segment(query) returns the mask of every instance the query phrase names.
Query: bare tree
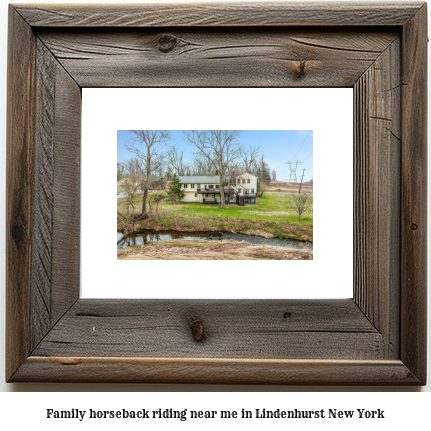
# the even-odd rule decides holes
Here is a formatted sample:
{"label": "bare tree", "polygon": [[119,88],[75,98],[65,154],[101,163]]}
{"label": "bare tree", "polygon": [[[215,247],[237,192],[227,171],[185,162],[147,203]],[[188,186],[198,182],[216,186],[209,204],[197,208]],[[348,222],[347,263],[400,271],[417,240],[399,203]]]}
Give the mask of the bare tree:
{"label": "bare tree", "polygon": [[202,153],[198,152],[197,153],[193,153],[193,165],[191,169],[194,175],[207,176],[214,175],[215,171],[215,169],[211,161],[207,158],[202,154]]}
{"label": "bare tree", "polygon": [[234,163],[230,165],[229,166],[226,174],[226,178],[228,182],[228,183],[236,187],[237,184],[236,180],[238,176],[244,173],[244,170],[240,163]]}
{"label": "bare tree", "polygon": [[229,166],[234,163],[238,156],[239,148],[238,138],[241,132],[233,130],[208,130],[204,131],[183,131],[187,140],[196,147],[199,151],[211,164],[215,170],[215,174],[220,176],[220,191],[221,207],[225,208],[224,188]]}
{"label": "bare tree", "polygon": [[308,193],[299,193],[293,195],[293,205],[298,215],[298,221],[302,220],[301,219],[302,214],[303,214],[312,210],[312,196]]}
{"label": "bare tree", "polygon": [[189,176],[194,175],[193,172],[193,165],[191,164],[184,164],[184,170],[183,168],[184,175]]}
{"label": "bare tree", "polygon": [[147,200],[149,187],[153,173],[159,171],[165,163],[163,150],[165,145],[171,138],[169,130],[133,130],[131,131],[134,135],[134,140],[131,144],[127,144],[126,148],[137,156],[141,162],[143,175],[142,187],[143,197],[141,217],[146,219],[147,215]]}
{"label": "bare tree", "polygon": [[157,220],[158,223],[159,219],[159,205],[165,198],[164,194],[162,193],[152,193],[148,199],[149,209],[150,214],[153,214],[153,211],[155,211],[155,216]]}
{"label": "bare tree", "polygon": [[127,207],[132,207],[133,211],[131,212],[133,213],[136,206],[135,198],[136,198],[139,192],[141,184],[142,176],[141,168],[139,159],[135,158],[131,158],[122,164],[123,168],[122,190],[126,197],[126,202],[130,202]]}
{"label": "bare tree", "polygon": [[124,174],[124,164],[122,163],[117,162],[117,182],[121,180]]}
{"label": "bare tree", "polygon": [[181,175],[185,175],[186,167],[184,161],[184,150],[178,151],[176,146],[170,146],[166,152],[166,160],[167,168],[171,174]]}
{"label": "bare tree", "polygon": [[274,170],[272,170],[272,181],[277,181],[276,178],[276,171]]}
{"label": "bare tree", "polygon": [[239,158],[241,159],[242,163],[243,173],[246,172],[251,173],[252,167],[256,164],[260,150],[259,151],[259,147],[255,146],[254,146],[247,148],[243,147],[245,146],[240,146],[238,152]]}
{"label": "bare tree", "polygon": [[122,205],[125,209],[126,215],[120,214],[123,217],[126,224],[133,221],[132,228],[133,230],[134,224],[135,210],[137,205],[136,198],[140,190],[142,177],[141,172],[140,161],[136,158],[132,158],[122,164],[123,171],[122,184],[122,191],[125,195]]}

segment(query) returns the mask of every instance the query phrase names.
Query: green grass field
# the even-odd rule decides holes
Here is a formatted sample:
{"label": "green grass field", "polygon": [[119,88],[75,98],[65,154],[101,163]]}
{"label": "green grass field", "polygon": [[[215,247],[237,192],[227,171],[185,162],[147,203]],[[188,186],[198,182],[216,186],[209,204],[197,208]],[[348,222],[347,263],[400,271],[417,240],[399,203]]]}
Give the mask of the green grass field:
{"label": "green grass field", "polygon": [[[257,204],[253,204],[242,207],[235,205],[230,205],[226,208],[222,208],[218,205],[195,203],[182,203],[178,204],[164,203],[162,207],[164,211],[183,216],[206,218],[231,218],[249,220],[257,220],[276,221],[296,224],[298,217],[293,206],[293,199],[291,195],[285,195],[267,194],[257,199]],[[313,224],[312,212],[302,215],[301,224]]]}
{"label": "green grass field", "polygon": [[[229,218],[249,220],[258,220],[273,221],[289,223],[298,223],[298,217],[293,205],[293,199],[291,195],[281,194],[265,194],[260,198],[258,198],[257,203],[240,207],[236,205],[228,205],[227,208],[221,208],[220,205],[193,203],[178,203],[162,202],[159,206],[159,214],[166,216],[179,216],[195,218]],[[300,224],[313,224],[313,212],[307,212],[301,216]],[[121,206],[122,199],[118,199],[118,210],[123,214],[122,204]],[[138,203],[136,210],[138,214],[141,208]],[[141,197],[136,199],[137,203],[143,202]]]}

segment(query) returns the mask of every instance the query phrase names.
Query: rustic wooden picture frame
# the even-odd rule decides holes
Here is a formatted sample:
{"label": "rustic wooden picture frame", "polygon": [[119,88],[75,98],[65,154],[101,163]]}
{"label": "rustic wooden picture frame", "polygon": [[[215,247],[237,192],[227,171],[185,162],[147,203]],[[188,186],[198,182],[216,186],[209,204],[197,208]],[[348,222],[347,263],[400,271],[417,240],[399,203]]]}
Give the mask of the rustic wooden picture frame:
{"label": "rustic wooden picture frame", "polygon": [[[426,46],[427,42],[426,3],[399,4],[352,3],[304,4],[297,3],[169,5],[10,5],[9,24],[7,151],[7,349],[6,379],[10,382],[37,381],[70,382],[129,382],[422,385],[426,383],[426,108]],[[354,299],[336,300],[93,300],[79,298],[80,140],[81,87],[207,87],[353,87],[354,91]],[[330,270],[321,285],[330,282]]]}

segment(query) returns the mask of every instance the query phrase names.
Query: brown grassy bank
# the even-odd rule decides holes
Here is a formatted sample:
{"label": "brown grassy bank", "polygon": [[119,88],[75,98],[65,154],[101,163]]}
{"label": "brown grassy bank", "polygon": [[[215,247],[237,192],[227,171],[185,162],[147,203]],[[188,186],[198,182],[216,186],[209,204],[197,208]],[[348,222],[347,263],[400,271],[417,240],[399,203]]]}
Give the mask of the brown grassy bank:
{"label": "brown grassy bank", "polygon": [[134,226],[129,218],[119,218],[117,224],[117,229],[122,232],[130,233],[145,230],[164,231],[168,230],[188,232],[218,231],[222,231],[252,235],[257,235],[269,238],[274,237],[313,241],[313,226],[304,224],[290,223],[262,220],[253,220],[218,218],[195,218],[182,216],[166,217],[162,216],[158,218],[154,216],[144,220],[135,220]]}
{"label": "brown grassy bank", "polygon": [[124,249],[117,250],[117,258],[121,260],[312,260],[313,255],[310,251],[293,250],[282,247],[259,245],[231,240],[210,241],[202,240],[183,240],[178,239],[153,243],[149,243],[141,247],[131,247]]}
{"label": "brown grassy bank", "polygon": [[293,193],[297,193],[300,186],[302,192],[313,193],[313,184],[304,183],[301,185],[298,183],[294,183],[279,181],[271,181],[265,190],[268,192],[278,192]]}

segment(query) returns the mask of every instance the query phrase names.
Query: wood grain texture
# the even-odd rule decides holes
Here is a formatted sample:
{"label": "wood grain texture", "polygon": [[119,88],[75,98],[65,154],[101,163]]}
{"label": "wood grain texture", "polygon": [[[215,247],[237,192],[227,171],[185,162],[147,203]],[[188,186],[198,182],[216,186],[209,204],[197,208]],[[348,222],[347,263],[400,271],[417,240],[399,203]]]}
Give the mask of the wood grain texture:
{"label": "wood grain texture", "polygon": [[[385,359],[384,339],[351,300],[278,301],[234,300],[97,300],[81,299],[49,333],[32,354],[39,356],[76,356],[179,357],[284,358]],[[198,319],[201,323],[206,336],[202,342],[197,342],[189,323]]]}
{"label": "wood grain texture", "polygon": [[79,298],[79,249],[80,179],[79,175],[80,139],[76,132],[80,127],[80,89],[42,42],[38,39],[37,44],[36,73],[36,103],[34,181],[34,243],[32,259],[32,345],[39,343],[55,322]]}
{"label": "wood grain texture", "polygon": [[401,357],[412,371],[422,382],[426,382],[426,362],[427,338],[425,321],[427,312],[427,149],[427,11],[426,3],[403,29],[402,98],[402,169],[403,181],[401,187],[402,204],[401,211],[401,233],[402,237],[401,254]]}
{"label": "wood grain texture", "polygon": [[192,4],[124,5],[16,5],[17,10],[31,26],[39,27],[184,27],[263,26],[397,26],[403,25],[413,17],[421,3],[410,2],[398,3],[341,2],[325,3],[300,3],[279,2],[259,4],[253,3],[223,3],[209,2]]}
{"label": "wood grain texture", "polygon": [[215,29],[156,31],[152,30],[114,31],[110,30],[73,32],[42,29],[37,34],[81,87],[164,87],[168,86],[193,87],[305,87],[351,87],[398,35],[393,32],[360,32],[287,30],[273,29],[231,29],[227,30]]}
{"label": "wood grain texture", "polygon": [[355,125],[354,151],[355,155],[354,174],[354,247],[355,301],[375,326],[388,340],[387,346],[389,357],[394,358],[399,357],[399,337],[396,329],[399,319],[399,292],[392,287],[399,285],[400,240],[399,236],[400,224],[399,216],[400,212],[401,145],[400,138],[401,121],[400,112],[401,101],[400,58],[400,37],[394,41],[364,73],[354,87]]}
{"label": "wood grain texture", "polygon": [[6,365],[6,375],[8,379],[30,353],[32,346],[30,329],[31,297],[31,261],[33,225],[33,209],[34,199],[32,186],[33,170],[33,160],[34,118],[35,113],[34,96],[35,64],[35,39],[31,29],[12,8],[9,15],[8,77],[7,157],[6,246],[7,253],[6,264],[7,305],[6,322],[7,326],[6,343],[7,354]]}
{"label": "wood grain texture", "polygon": [[314,385],[418,385],[418,380],[401,361],[343,360],[239,360],[214,358],[210,359],[200,358],[143,358],[33,357],[29,357],[15,376],[15,381],[58,382],[106,382],[108,375],[110,382],[119,383],[127,382],[162,383],[193,383],[224,384],[265,384]]}
{"label": "wood grain texture", "polygon": [[80,285],[80,190],[81,186],[80,167],[81,145],[81,89],[57,61],[55,80],[55,120],[54,137],[55,141],[54,162],[54,182],[53,186],[54,200],[52,209],[53,215],[52,235],[53,239],[52,252],[52,278],[53,288],[51,293],[52,325],[63,315],[79,297]]}
{"label": "wood grain texture", "polygon": [[35,156],[34,179],[34,245],[32,259],[32,333],[32,345],[35,346],[51,328],[52,255],[53,237],[53,215],[52,210],[54,198],[53,194],[54,174],[54,129],[55,117],[53,108],[55,100],[55,87],[56,61],[46,48],[40,41],[36,41],[37,50],[36,63],[36,110],[35,132],[36,136],[34,148]]}

